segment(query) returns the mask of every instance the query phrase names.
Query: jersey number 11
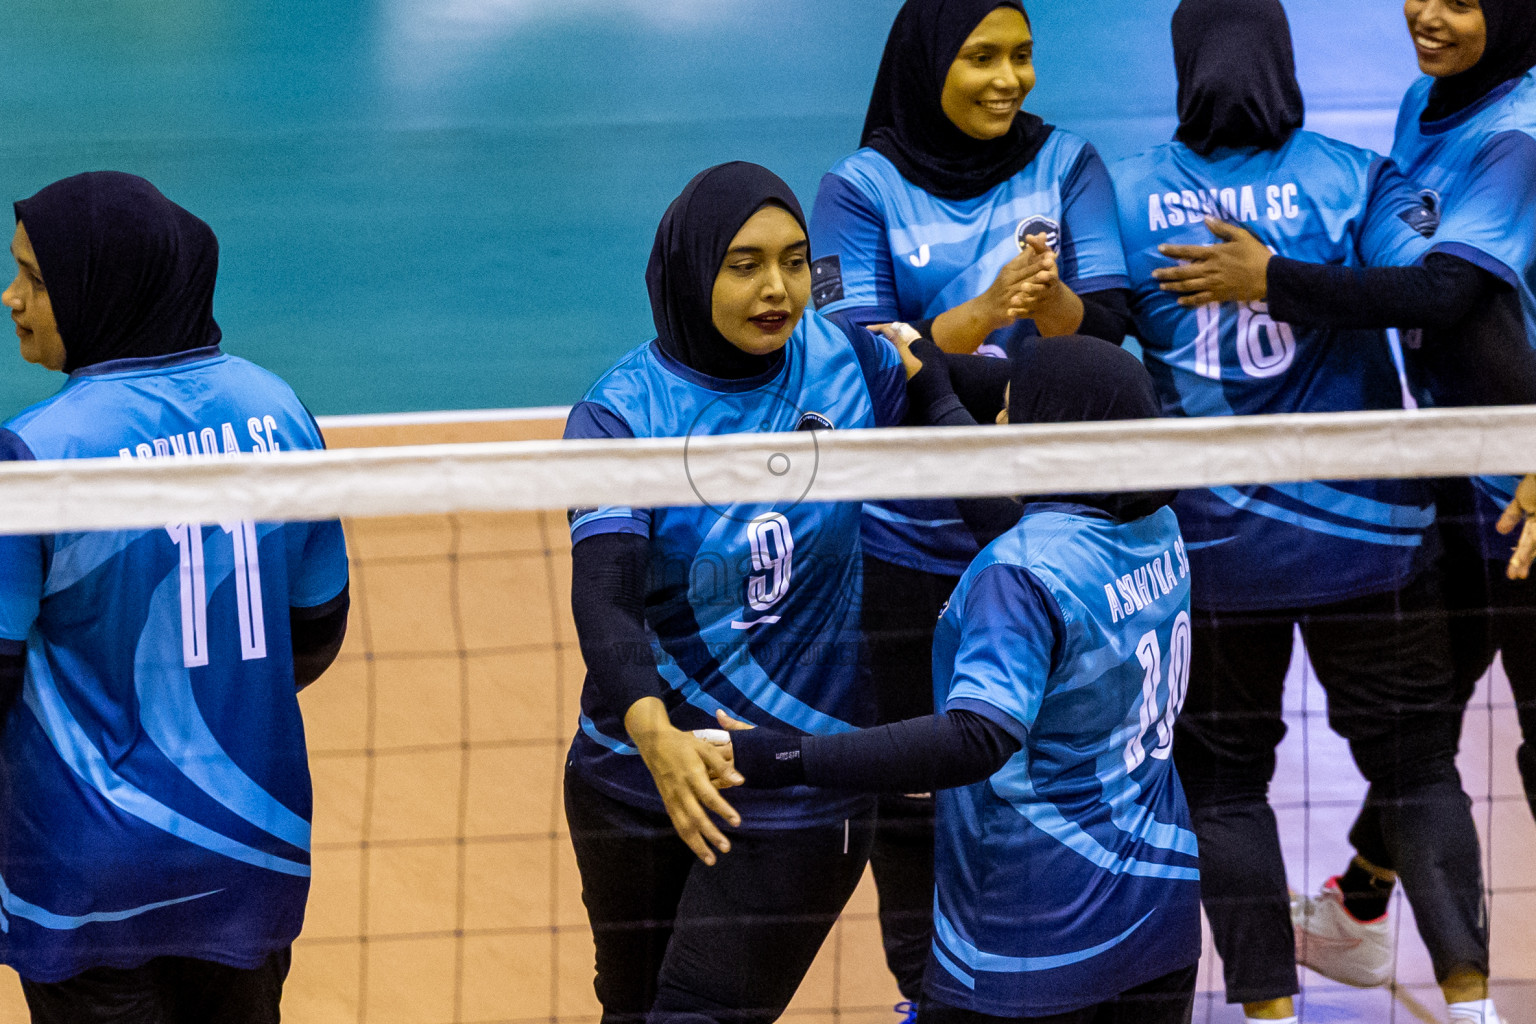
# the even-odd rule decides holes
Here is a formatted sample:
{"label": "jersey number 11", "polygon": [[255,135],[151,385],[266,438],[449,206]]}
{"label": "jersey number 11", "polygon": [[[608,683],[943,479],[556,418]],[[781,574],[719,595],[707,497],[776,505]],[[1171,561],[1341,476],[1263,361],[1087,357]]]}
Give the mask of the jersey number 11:
{"label": "jersey number 11", "polygon": [[[188,668],[205,666],[209,663],[206,584],[202,525],[197,523],[172,523],[165,529],[179,549],[180,604],[184,665]],[[221,522],[222,531],[229,535],[233,548],[234,578],[237,600],[242,660],[262,659],[267,656],[256,531],[254,521]]]}

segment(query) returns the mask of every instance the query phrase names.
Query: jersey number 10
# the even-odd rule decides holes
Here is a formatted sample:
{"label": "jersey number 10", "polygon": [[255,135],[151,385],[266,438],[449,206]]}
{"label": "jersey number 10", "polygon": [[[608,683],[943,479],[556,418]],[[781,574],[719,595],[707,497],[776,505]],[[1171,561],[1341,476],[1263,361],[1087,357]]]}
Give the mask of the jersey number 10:
{"label": "jersey number 10", "polygon": [[1156,723],[1156,746],[1150,751],[1153,758],[1166,759],[1171,755],[1174,723],[1183,705],[1188,689],[1192,641],[1190,616],[1181,610],[1175,618],[1170,637],[1166,675],[1167,703],[1159,715],[1157,696],[1162,669],[1160,645],[1155,630],[1149,631],[1139,640],[1136,652],[1144,674],[1138,726],[1132,735],[1123,753],[1127,772],[1132,772],[1144,762],[1147,756],[1146,741]]}
{"label": "jersey number 10", "polygon": [[[165,528],[179,550],[180,604],[184,665],[188,668],[205,666],[209,663],[206,584],[202,525],[197,523],[172,523]],[[221,522],[222,531],[229,536],[233,547],[234,578],[237,600],[242,660],[264,659],[267,655],[256,530],[254,521]]]}

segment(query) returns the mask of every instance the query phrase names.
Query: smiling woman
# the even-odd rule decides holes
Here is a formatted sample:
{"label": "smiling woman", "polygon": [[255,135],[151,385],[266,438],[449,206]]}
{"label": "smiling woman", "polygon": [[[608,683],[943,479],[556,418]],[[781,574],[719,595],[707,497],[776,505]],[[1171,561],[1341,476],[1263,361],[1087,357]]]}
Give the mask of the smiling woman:
{"label": "smiling woman", "polygon": [[1027,95],[1034,87],[1036,76],[1033,60],[1033,41],[1030,26],[1022,11],[1007,7],[999,7],[984,18],[966,39],[950,67],[941,94],[941,106],[945,115],[966,135],[979,140],[995,139],[1007,134]]}
{"label": "smiling woman", "polygon": [[[855,326],[901,321],[913,324],[947,351],[997,354],[1035,335],[1085,334],[1119,343],[1131,327],[1125,300],[1127,279],[1109,175],[1092,145],[1022,109],[1036,82],[1034,27],[1019,0],[908,0],[891,27],[865,120],[861,149],[834,166],[822,181],[812,219],[814,300],[824,316]],[[951,501],[904,501],[867,504],[865,525],[866,591],[865,628],[882,721],[893,721],[931,711],[930,651],[933,621],[978,547]],[[908,1000],[916,1000],[928,952],[931,892],[932,800],[883,796],[874,862],[888,962]]]}

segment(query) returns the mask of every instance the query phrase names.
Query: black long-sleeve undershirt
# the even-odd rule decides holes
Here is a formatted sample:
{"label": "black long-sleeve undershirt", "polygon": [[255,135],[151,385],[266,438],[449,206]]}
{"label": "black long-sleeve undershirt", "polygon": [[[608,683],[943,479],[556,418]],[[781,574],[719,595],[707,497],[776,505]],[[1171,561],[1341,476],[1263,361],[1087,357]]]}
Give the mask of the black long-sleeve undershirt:
{"label": "black long-sleeve undershirt", "polygon": [[22,691],[26,660],[26,646],[24,641],[17,641],[0,639],[0,721],[4,720],[10,709]]}
{"label": "black long-sleeve undershirt", "polygon": [[[1002,396],[1010,366],[1007,361],[973,356],[948,357],[927,337],[912,344],[912,350],[924,367],[908,381],[909,421],[915,424],[938,426],[976,426],[978,420],[956,392],[955,376],[959,376],[972,396],[972,404],[988,408],[996,401],[990,415],[995,417],[1002,406]],[[980,547],[984,547],[1018,522],[1022,509],[1018,501],[1005,497],[961,498],[955,501],[961,517]]]}
{"label": "black long-sleeve undershirt", "polygon": [[867,793],[917,793],[968,785],[993,776],[1022,746],[1021,742],[1001,726],[979,714],[964,710],[953,711],[840,734],[805,736],[759,729],[731,733],[734,763],[749,788],[776,788],[805,785]]}
{"label": "black long-sleeve undershirt", "polygon": [[656,670],[644,617],[645,594],[649,564],[649,538],[629,533],[604,533],[581,539],[572,549],[572,608],[580,648],[590,678],[606,706],[622,716],[636,701],[649,696],[664,697],[669,689]]}
{"label": "black long-sleeve undershirt", "polygon": [[319,678],[336,659],[344,642],[350,605],[349,586],[345,586],[338,595],[321,605],[311,608],[290,608],[290,632],[296,687],[301,690]]}
{"label": "black long-sleeve undershirt", "polygon": [[1074,333],[1103,339],[1118,345],[1129,335],[1135,333],[1134,320],[1129,307],[1130,289],[1106,289],[1078,295],[1084,306],[1083,321]]}
{"label": "black long-sleeve undershirt", "polygon": [[1271,258],[1267,273],[1267,301],[1271,315],[1278,321],[1341,328],[1367,329],[1392,327],[1443,330],[1453,327],[1509,285],[1472,262],[1437,251],[1428,255],[1421,265],[1406,267],[1353,267],[1308,263],[1278,256]]}

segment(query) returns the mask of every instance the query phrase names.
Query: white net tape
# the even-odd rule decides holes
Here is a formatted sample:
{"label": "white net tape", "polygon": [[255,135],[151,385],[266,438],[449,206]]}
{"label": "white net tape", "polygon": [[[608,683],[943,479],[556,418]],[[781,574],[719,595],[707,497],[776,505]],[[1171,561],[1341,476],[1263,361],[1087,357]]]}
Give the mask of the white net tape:
{"label": "white net tape", "polygon": [[1536,470],[1536,406],[1418,411],[1210,418],[1010,427],[849,430],[612,441],[501,442],[246,455],[46,461],[0,465],[0,532],[26,533],[155,527],[168,521],[285,520],[621,505],[652,507],[736,502],[835,501],[880,498],[1037,494],[1158,489],[1307,480],[1516,474]]}

